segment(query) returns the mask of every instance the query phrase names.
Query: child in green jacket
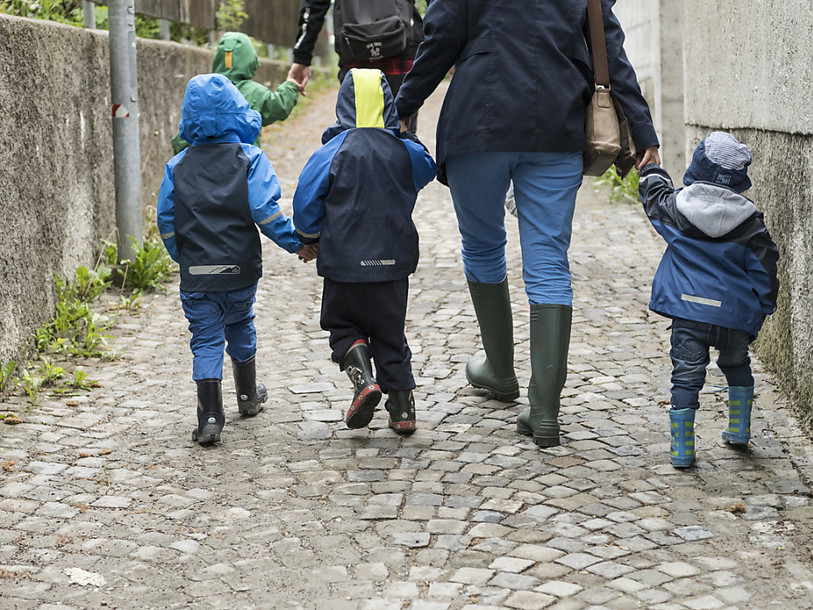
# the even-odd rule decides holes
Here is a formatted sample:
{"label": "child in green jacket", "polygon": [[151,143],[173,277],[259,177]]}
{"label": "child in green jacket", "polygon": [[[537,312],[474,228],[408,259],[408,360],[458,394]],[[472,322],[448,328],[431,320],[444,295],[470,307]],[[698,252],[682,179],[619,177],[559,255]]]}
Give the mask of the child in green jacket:
{"label": "child in green jacket", "polygon": [[[249,104],[250,108],[260,113],[263,126],[286,119],[298,101],[298,84],[290,78],[278,85],[275,92],[252,79],[259,65],[259,59],[250,38],[245,34],[237,32],[226,32],[219,41],[213,60],[212,72],[226,76],[237,88]],[[172,138],[173,153],[177,154],[189,145],[177,132]],[[260,147],[260,135],[253,144]]]}

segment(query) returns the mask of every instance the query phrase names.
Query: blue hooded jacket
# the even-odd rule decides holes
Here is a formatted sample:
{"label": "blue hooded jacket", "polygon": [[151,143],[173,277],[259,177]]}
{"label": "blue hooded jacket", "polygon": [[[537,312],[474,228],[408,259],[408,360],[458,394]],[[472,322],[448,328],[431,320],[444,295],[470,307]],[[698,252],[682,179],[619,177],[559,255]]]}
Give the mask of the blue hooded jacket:
{"label": "blue hooded jacket", "polygon": [[779,283],[777,277],[778,251],[765,226],[763,216],[750,200],[728,188],[705,182],[695,182],[687,188],[674,190],[668,173],[655,164],[649,164],[641,171],[639,191],[645,211],[653,226],[668,244],[653,281],[650,309],[667,317],[675,317],[745,331],[755,339],[767,315],[775,312]]}
{"label": "blue hooded jacket", "polygon": [[292,254],[302,247],[290,219],[284,216],[279,208],[280,186],[272,165],[261,149],[249,144],[256,139],[261,127],[260,114],[251,109],[236,87],[224,75],[206,74],[191,78],[184,97],[180,133],[191,145],[166,163],[164,178],[159,192],[157,224],[166,248],[174,260],[180,264],[181,290],[185,292],[222,292],[242,289],[256,283],[262,273],[260,240],[257,229]]}
{"label": "blue hooded jacket", "polygon": [[353,69],[346,76],[340,88],[336,105],[337,123],[326,130],[322,136],[323,146],[313,154],[302,171],[293,201],[294,223],[304,243],[319,241],[317,271],[322,276],[338,282],[357,283],[390,281],[404,278],[416,270],[418,259],[418,234],[411,217],[418,193],[437,174],[437,167],[424,146],[411,134],[399,132],[399,122],[391,92],[382,72],[368,69]]}

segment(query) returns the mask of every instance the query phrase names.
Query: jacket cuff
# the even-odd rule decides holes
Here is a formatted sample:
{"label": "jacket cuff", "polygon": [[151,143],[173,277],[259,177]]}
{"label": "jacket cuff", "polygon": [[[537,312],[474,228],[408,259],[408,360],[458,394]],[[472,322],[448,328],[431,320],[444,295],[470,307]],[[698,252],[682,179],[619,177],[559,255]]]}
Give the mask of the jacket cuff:
{"label": "jacket cuff", "polygon": [[293,52],[293,63],[300,64],[306,66],[311,66],[312,60],[312,55],[300,52]]}

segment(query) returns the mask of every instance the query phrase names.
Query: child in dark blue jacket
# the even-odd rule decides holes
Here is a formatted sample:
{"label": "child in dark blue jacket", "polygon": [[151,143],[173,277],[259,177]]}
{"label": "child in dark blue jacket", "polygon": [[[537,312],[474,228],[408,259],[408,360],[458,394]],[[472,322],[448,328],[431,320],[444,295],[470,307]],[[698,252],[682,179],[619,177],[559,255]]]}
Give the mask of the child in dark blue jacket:
{"label": "child in dark blue jacket", "polygon": [[280,186],[272,165],[261,149],[252,145],[261,129],[261,117],[248,104],[236,87],[224,75],[208,74],[191,78],[183,100],[180,136],[192,144],[167,162],[157,204],[157,224],[166,248],[173,259],[180,264],[180,297],[192,336],[190,344],[193,354],[193,379],[197,385],[197,425],[192,439],[201,444],[218,443],[225,420],[221,390],[224,346],[231,358],[239,411],[242,416],[256,416],[267,398],[266,387],[256,381],[255,357],[256,347],[253,306],[258,281],[262,274],[261,245],[257,228],[282,248],[307,260],[314,258],[315,248],[302,246],[291,221],[279,209]]}
{"label": "child in dark blue jacket", "polygon": [[[321,327],[329,332],[333,360],[349,375],[354,387],[354,397],[344,419],[351,429],[368,425],[384,392],[390,427],[401,435],[415,431],[414,380],[411,369],[411,353],[404,333],[409,275],[416,270],[418,259],[418,234],[410,217],[419,191],[435,177],[438,168],[423,145],[410,133],[401,134],[392,94],[381,70],[351,69],[340,86],[336,108],[338,122],[323,132],[322,147],[313,154],[301,173],[293,203],[295,227],[304,244],[318,243],[317,271],[324,279],[321,319]],[[375,363],[375,378],[372,371],[371,355]]]}
{"label": "child in dark blue jacket", "polygon": [[674,190],[668,174],[657,165],[649,164],[641,170],[639,191],[647,216],[668,244],[653,281],[650,309],[672,319],[671,358],[673,364],[670,417],[671,431],[670,461],[676,467],[689,467],[695,460],[694,421],[709,359],[710,345],[719,349],[718,365],[729,383],[729,422],[721,437],[726,443],[746,446],[750,438],[750,423],[754,392],[754,380],[750,370],[749,345],[756,337],[766,317],[775,310],[778,290],[777,267],[778,251],[755,204],[741,194],[752,185],[746,171],[752,160],[748,148],[728,133],[714,132],[699,144],[683,179],[686,188]]}

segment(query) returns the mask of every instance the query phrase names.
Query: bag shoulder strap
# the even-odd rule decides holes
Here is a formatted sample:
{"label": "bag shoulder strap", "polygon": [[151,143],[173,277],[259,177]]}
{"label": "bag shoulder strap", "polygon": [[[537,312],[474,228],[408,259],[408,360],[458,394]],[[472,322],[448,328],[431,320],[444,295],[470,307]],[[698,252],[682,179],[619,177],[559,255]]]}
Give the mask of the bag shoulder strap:
{"label": "bag shoulder strap", "polygon": [[601,0],[587,0],[588,23],[590,32],[594,69],[595,82],[597,86],[601,86],[610,89],[610,82],[604,25],[601,4]]}

